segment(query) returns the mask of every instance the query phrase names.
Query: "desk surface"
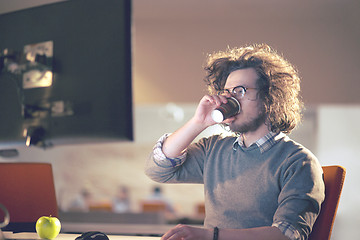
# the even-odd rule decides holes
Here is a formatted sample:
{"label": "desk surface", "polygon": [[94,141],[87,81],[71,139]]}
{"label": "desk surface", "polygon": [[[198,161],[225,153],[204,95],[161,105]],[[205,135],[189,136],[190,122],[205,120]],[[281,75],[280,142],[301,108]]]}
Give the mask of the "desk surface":
{"label": "desk surface", "polygon": [[[40,239],[38,235],[35,233],[15,233],[15,234],[11,232],[3,232],[5,239],[27,240],[31,240]],[[155,237],[135,236],[114,235],[108,235],[109,239],[112,240],[160,240],[160,237]],[[74,240],[75,238],[79,236],[79,234],[67,234],[61,233],[53,240]]]}
{"label": "desk surface", "polygon": [[100,231],[112,235],[134,235],[155,236],[160,236],[162,235],[175,226],[175,225],[148,224],[128,224],[106,223],[72,223],[66,222],[68,223],[62,223],[61,233],[79,233],[91,231]]}

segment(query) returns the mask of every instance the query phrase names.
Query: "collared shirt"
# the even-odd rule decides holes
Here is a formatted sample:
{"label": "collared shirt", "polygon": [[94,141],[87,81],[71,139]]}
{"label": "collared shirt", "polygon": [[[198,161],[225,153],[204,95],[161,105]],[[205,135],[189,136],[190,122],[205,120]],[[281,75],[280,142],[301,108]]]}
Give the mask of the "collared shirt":
{"label": "collared shirt", "polygon": [[[259,139],[254,143],[252,144],[256,144],[259,148],[261,153],[263,153],[270,149],[273,145],[275,145],[277,141],[283,137],[284,137],[285,134],[281,132],[277,133],[273,132],[270,132],[263,137]],[[243,135],[240,135],[235,141],[233,145],[233,149],[236,150],[236,144],[239,144],[240,147],[245,148],[247,148],[246,147],[244,143]]]}
{"label": "collared shirt", "polygon": [[272,227],[276,227],[287,237],[291,240],[297,240],[301,238],[300,234],[299,233],[291,224],[287,222],[282,221],[280,222],[276,222],[272,224]]}
{"label": "collared shirt", "polygon": [[167,138],[167,137],[172,134],[166,133],[158,140],[153,149],[154,158],[158,160],[158,161],[162,161],[167,160],[171,162],[172,166],[173,167],[180,166],[185,158],[186,156],[186,151],[184,151],[184,153],[176,158],[169,158],[163,153],[162,149],[163,143]]}

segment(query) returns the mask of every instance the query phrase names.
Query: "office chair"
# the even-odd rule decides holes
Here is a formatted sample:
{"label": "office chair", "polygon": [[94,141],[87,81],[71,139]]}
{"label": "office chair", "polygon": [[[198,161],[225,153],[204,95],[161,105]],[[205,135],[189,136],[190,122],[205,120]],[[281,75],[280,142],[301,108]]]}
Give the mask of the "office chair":
{"label": "office chair", "polygon": [[335,219],[340,197],[344,182],[346,171],[344,167],[340,166],[323,166],[324,177],[325,187],[325,199],[321,206],[321,210],[319,215],[314,225],[311,233],[309,236],[308,240],[329,240],[331,235],[332,230]]}
{"label": "office chair", "polygon": [[[35,224],[38,218],[42,216],[58,216],[58,211],[52,168],[51,164],[45,163],[24,163],[18,162],[16,163],[0,163],[0,203],[4,205],[8,210],[10,215],[10,224],[2,230],[15,231],[35,231]],[[0,212],[0,219],[2,217]]]}

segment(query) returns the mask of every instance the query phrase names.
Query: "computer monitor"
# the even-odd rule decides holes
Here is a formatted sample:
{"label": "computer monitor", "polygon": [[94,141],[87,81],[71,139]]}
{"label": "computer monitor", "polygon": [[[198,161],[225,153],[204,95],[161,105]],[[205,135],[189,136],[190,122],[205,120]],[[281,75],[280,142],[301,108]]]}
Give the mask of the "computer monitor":
{"label": "computer monitor", "polygon": [[[0,91],[0,146],[25,144],[43,147],[60,144],[85,143],[111,141],[133,141],[133,134],[131,50],[131,0],[70,0],[0,15],[0,48],[1,52]],[[37,52],[31,61],[28,57],[32,51]]]}

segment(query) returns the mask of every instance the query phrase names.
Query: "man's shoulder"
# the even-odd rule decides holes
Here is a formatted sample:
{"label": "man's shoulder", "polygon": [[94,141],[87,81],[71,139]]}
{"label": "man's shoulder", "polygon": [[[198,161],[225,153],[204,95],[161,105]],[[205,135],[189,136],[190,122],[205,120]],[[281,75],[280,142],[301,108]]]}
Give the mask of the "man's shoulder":
{"label": "man's shoulder", "polygon": [[302,144],[293,139],[286,135],[284,137],[280,139],[277,145],[277,148],[280,148],[282,152],[286,153],[289,156],[302,156],[308,159],[317,159],[313,152]]}

